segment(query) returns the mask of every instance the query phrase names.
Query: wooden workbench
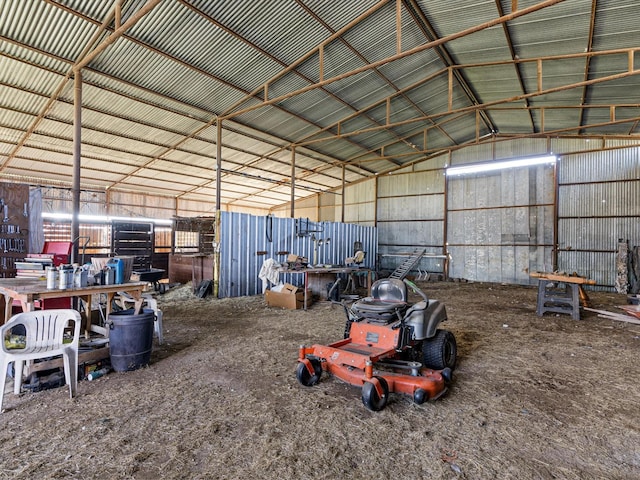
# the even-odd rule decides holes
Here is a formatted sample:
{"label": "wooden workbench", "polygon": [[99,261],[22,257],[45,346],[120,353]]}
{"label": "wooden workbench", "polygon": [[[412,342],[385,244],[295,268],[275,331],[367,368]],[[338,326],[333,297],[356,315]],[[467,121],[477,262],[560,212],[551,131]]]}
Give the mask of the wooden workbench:
{"label": "wooden workbench", "polygon": [[[10,278],[8,279],[0,279],[0,294],[5,300],[5,309],[0,308],[1,324],[12,315],[13,300],[17,300],[21,303],[23,311],[30,311],[34,309],[37,301],[53,298],[68,298],[77,297],[84,302],[86,310],[85,338],[89,340],[91,332],[95,332],[108,339],[109,329],[104,326],[93,324],[91,312],[92,296],[106,294],[105,320],[110,313],[112,300],[117,292],[126,292],[136,299],[136,310],[142,306],[142,293],[149,282],[130,282],[122,284],[108,285],[98,285],[79,288],[59,289],[46,289],[46,280],[27,278]],[[108,343],[102,343],[103,348],[95,348],[88,351],[80,351],[78,355],[78,364],[88,364],[109,358],[109,352]],[[33,372],[61,367],[63,361],[61,356],[44,361],[35,363],[28,361],[23,370],[24,375],[28,375]]]}
{"label": "wooden workbench", "polygon": [[91,301],[93,295],[106,294],[105,318],[108,318],[113,298],[117,292],[127,292],[137,301],[136,310],[142,303],[142,293],[148,282],[131,282],[122,284],[89,286],[80,288],[58,289],[46,289],[46,280],[27,278],[10,278],[8,279],[0,279],[0,296],[4,297],[5,308],[0,310],[0,314],[2,322],[11,317],[13,301],[17,300],[21,303],[23,311],[30,311],[34,309],[37,301],[53,298],[69,298],[76,297],[81,299],[86,304],[87,320],[85,328],[85,338],[89,337],[91,330],[108,337],[108,330],[101,326],[93,324],[91,320]]}
{"label": "wooden workbench", "polygon": [[366,276],[366,286],[368,294],[370,294],[372,282],[373,271],[367,268],[349,267],[322,267],[304,268],[299,270],[281,269],[277,270],[282,274],[304,274],[304,304],[306,310],[307,300],[306,296],[309,289],[315,297],[316,296],[323,300],[327,300],[327,283],[334,283],[340,274],[344,274],[348,276],[352,276],[360,274]]}

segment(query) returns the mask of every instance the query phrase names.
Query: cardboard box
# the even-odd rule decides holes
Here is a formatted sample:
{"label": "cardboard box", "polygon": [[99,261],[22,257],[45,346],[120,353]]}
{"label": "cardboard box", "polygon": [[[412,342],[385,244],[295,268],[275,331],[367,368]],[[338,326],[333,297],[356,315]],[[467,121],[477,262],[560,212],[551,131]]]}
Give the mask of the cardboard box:
{"label": "cardboard box", "polygon": [[298,287],[294,285],[288,283],[284,283],[284,284],[278,291],[275,287],[271,289],[275,292],[281,293],[294,294],[302,290]]}
{"label": "cardboard box", "polygon": [[287,257],[287,262],[292,263],[308,263],[308,259],[305,257],[299,256],[295,254],[289,254]]}
{"label": "cardboard box", "polygon": [[[289,309],[300,309],[304,308],[304,291],[292,285],[285,284],[285,286],[281,292],[275,292],[268,289],[265,293],[265,299],[268,306],[279,307]],[[307,309],[312,303],[312,293],[309,288],[307,291]]]}

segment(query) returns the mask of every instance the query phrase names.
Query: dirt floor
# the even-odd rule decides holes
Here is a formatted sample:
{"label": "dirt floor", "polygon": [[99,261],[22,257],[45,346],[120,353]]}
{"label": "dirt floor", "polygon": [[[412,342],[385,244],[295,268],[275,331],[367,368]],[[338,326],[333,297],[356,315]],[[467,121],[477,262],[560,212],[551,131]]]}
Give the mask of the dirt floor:
{"label": "dirt floor", "polygon": [[[640,472],[640,325],[611,321],[588,311],[579,322],[566,315],[547,314],[541,318],[535,315],[536,288],[473,283],[433,282],[420,284],[429,296],[445,302],[450,319],[443,326],[455,333],[459,348],[458,365],[447,396],[418,406],[407,396],[392,394],[385,410],[374,413],[363,407],[359,390],[324,374],[318,386],[302,387],[294,375],[299,344],[328,343],[343,338],[344,314],[340,307],[322,301],[305,312],[268,308],[261,296],[229,299],[196,298],[187,284],[158,297],[164,313],[165,345],[155,346],[150,367],[78,383],[78,396],[70,400],[66,387],[16,396],[7,392],[0,420],[0,478],[15,479],[241,479],[639,479]],[[622,312],[614,306],[625,303],[625,296],[591,291],[594,307]]]}

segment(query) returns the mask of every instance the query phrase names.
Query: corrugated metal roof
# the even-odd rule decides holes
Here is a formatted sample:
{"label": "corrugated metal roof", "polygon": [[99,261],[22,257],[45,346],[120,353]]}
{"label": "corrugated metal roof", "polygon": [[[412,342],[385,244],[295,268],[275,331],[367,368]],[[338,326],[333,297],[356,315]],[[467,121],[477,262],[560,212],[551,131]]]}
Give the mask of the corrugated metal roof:
{"label": "corrugated metal roof", "polygon": [[[592,3],[578,0],[519,1],[516,13],[510,0],[408,0],[400,2],[401,32],[396,31],[397,2],[388,0],[211,2],[206,0],[164,0],[107,47],[83,69],[83,183],[89,185],[197,198],[215,196],[216,115],[223,115],[223,168],[222,197],[235,205],[255,203],[270,208],[290,200],[289,178],[292,145],[296,145],[296,196],[301,198],[314,192],[341,187],[343,175],[347,182],[358,181],[477,142],[476,136],[547,135],[553,140],[561,135],[628,136],[640,133],[640,80],[637,75],[640,4],[627,0],[598,0],[592,13]],[[83,52],[92,50],[114,32],[113,20],[92,45],[88,45],[116,3],[75,0],[4,0],[0,12],[0,154],[0,174],[69,184],[73,145],[73,78],[63,80]],[[122,22],[129,20],[148,2],[139,0],[123,2]],[[397,56],[398,37],[403,51],[416,49],[411,55]],[[118,171],[107,171],[110,162],[120,166]],[[279,101],[263,106],[262,99]],[[514,15],[505,22],[499,15]],[[631,56],[637,66],[629,70]],[[348,26],[339,38],[335,32]]]}

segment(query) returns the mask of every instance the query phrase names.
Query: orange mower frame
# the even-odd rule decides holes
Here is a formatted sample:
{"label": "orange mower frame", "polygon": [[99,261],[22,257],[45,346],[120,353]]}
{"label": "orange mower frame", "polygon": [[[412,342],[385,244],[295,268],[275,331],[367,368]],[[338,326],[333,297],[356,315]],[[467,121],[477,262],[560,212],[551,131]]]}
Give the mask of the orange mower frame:
{"label": "orange mower frame", "polygon": [[[411,308],[410,304],[394,305],[394,321],[380,321],[380,314],[369,318],[355,305],[350,310],[345,306],[347,321],[344,339],[327,345],[300,346],[296,375],[301,385],[310,386],[318,383],[323,371],[349,384],[362,388],[362,402],[369,409],[375,411],[381,410],[386,406],[390,392],[411,395],[415,403],[421,404],[428,400],[434,400],[446,393],[451,382],[457,347],[453,335],[447,331],[434,328],[447,317],[443,306],[436,300],[428,300],[423,293],[424,301],[417,304],[418,308]],[[420,329],[425,331],[424,338],[420,338]],[[408,285],[417,288],[414,284],[405,280]],[[438,368],[424,364],[435,363]],[[415,312],[420,312],[417,320]]]}

